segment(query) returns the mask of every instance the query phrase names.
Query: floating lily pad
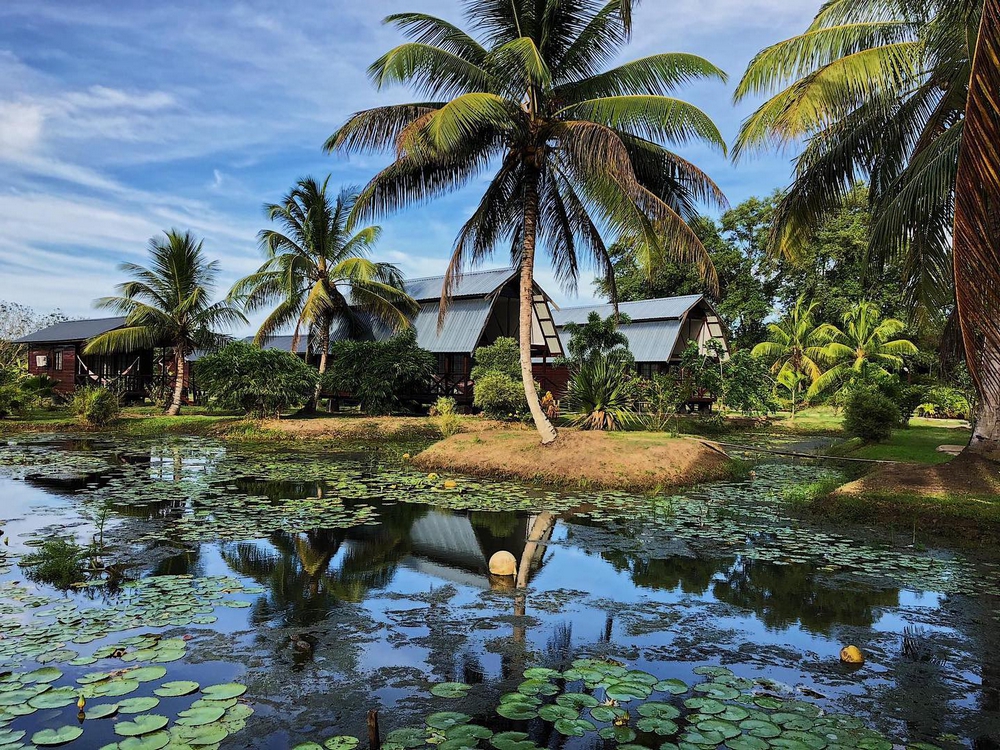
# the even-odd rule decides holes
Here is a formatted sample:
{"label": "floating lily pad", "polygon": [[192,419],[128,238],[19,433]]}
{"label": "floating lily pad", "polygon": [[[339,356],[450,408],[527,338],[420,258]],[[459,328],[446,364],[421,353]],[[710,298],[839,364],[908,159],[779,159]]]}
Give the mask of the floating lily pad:
{"label": "floating lily pad", "polygon": [[427,717],[426,722],[428,726],[442,731],[458,725],[468,723],[472,717],[466,714],[457,712],[437,712]]}
{"label": "floating lily pad", "polygon": [[682,695],[688,691],[688,685],[680,679],[673,678],[657,682],[653,687],[655,691],[669,693],[673,695]]}
{"label": "floating lily pad", "polygon": [[658,701],[650,701],[639,706],[637,712],[640,716],[665,719],[673,719],[680,716],[680,710],[672,704]]}
{"label": "floating lily pad", "polygon": [[228,683],[210,686],[202,689],[202,696],[207,699],[212,700],[226,700],[239,697],[246,692],[246,686],[238,683]]}
{"label": "floating lily pad", "polygon": [[79,695],[78,691],[72,687],[59,687],[45,692],[35,696],[28,701],[29,705],[37,709],[48,709],[61,708],[77,702]]}
{"label": "floating lily pad", "polygon": [[636,733],[631,727],[625,726],[609,726],[601,729],[598,733],[601,738],[614,741],[620,744],[632,742],[636,737]]}
{"label": "floating lily pad", "polygon": [[624,715],[625,711],[620,707],[601,704],[592,708],[590,712],[592,717],[596,720],[602,722],[611,722],[615,719]]}
{"label": "floating lily pad", "polygon": [[536,708],[531,704],[509,701],[511,702],[502,702],[496,709],[497,714],[506,718],[516,721],[523,721],[533,719],[538,716]]}
{"label": "floating lily pad", "polygon": [[85,715],[86,719],[97,719],[106,718],[112,716],[118,712],[118,703],[112,703],[110,704],[105,704],[87,705],[85,709]]}
{"label": "floating lily pad", "polygon": [[551,680],[562,676],[560,672],[557,670],[541,667],[534,667],[525,670],[522,676],[528,679],[539,680]]}
{"label": "floating lily pad", "polygon": [[358,738],[351,736],[342,736],[333,737],[328,739],[323,743],[323,747],[327,750],[354,750],[359,744]]}
{"label": "floating lily pad", "polygon": [[44,667],[22,675],[19,679],[19,681],[26,684],[35,683],[50,683],[61,678],[64,675],[62,671],[54,667]]}
{"label": "floating lily pad", "polygon": [[120,722],[115,725],[114,731],[121,736],[127,737],[140,736],[152,733],[164,728],[169,722],[168,718],[163,716],[152,714],[143,714],[135,717],[132,721],[126,722]]}
{"label": "floating lily pad", "polygon": [[698,723],[697,726],[698,731],[706,735],[712,733],[716,733],[720,735],[725,739],[730,739],[742,734],[740,729],[736,724],[719,719],[713,718]]}
{"label": "floating lily pad", "polygon": [[83,729],[78,726],[64,726],[57,729],[44,729],[37,732],[32,735],[31,742],[36,745],[41,746],[53,746],[62,745],[73,741],[80,737],[83,733]]}
{"label": "floating lily pad", "polygon": [[556,697],[556,703],[563,706],[580,710],[597,706],[600,702],[591,695],[583,693],[565,693]]}
{"label": "floating lily pad", "polygon": [[552,723],[562,719],[575,719],[579,717],[579,710],[556,704],[551,704],[541,707],[538,712],[539,717],[548,722]]}
{"label": "floating lily pad", "polygon": [[596,726],[586,719],[578,718],[576,719],[560,719],[554,723],[555,729],[562,735],[569,736],[583,737],[587,732],[596,731]]}
{"label": "floating lily pad", "polygon": [[402,728],[391,732],[385,737],[385,742],[394,746],[408,749],[420,747],[426,743],[427,733],[425,729],[421,728]]}
{"label": "floating lily pad", "polygon": [[140,682],[146,682],[161,679],[166,673],[166,668],[157,666],[148,666],[130,670],[125,674],[126,678]]}
{"label": "floating lily pad", "polygon": [[730,750],[767,750],[769,747],[769,743],[762,739],[752,735],[742,735],[726,740],[726,747]]}
{"label": "floating lily pad", "polygon": [[153,690],[154,694],[161,697],[177,697],[191,694],[199,689],[199,683],[192,681],[173,681],[164,683],[159,687]]}
{"label": "floating lily pad", "polygon": [[491,743],[496,750],[535,750],[537,747],[535,743],[531,741],[526,733],[513,731],[495,734],[491,739]]}
{"label": "floating lily pad", "polygon": [[471,688],[468,684],[456,682],[446,682],[434,685],[430,691],[434,696],[445,698],[460,698],[465,696]]}
{"label": "floating lily pad", "polygon": [[754,719],[748,719],[741,722],[738,727],[755,737],[766,739],[775,738],[780,736],[782,731],[780,727],[766,720]]}
{"label": "floating lily pad", "polygon": [[197,706],[178,713],[178,717],[176,723],[181,726],[192,727],[202,726],[219,720],[224,716],[226,709],[222,706]]}
{"label": "floating lily pad", "polygon": [[117,744],[117,750],[160,750],[168,745],[171,739],[171,735],[165,731],[158,731],[153,733],[142,736],[136,736],[125,738]]}
{"label": "floating lily pad", "polygon": [[641,718],[637,723],[637,726],[641,731],[653,733],[663,736],[670,736],[676,734],[679,729],[678,725],[670,719],[653,717]]}
{"label": "floating lily pad", "polygon": [[124,714],[132,714],[143,713],[156,707],[159,703],[159,699],[154,697],[136,697],[122,700],[118,704],[119,711]]}

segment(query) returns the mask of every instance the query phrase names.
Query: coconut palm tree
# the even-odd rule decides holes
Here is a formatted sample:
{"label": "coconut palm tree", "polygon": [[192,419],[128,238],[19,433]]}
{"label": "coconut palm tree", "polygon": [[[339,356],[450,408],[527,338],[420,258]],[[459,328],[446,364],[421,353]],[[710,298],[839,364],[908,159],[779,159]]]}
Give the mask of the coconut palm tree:
{"label": "coconut palm tree", "polygon": [[[970,447],[979,452],[1000,452],[1000,231],[995,222],[966,222],[963,216],[994,216],[1000,193],[997,177],[1000,161],[995,146],[1000,128],[995,93],[1000,74],[1000,0],[827,0],[806,32],[761,51],[753,60],[736,91],[736,101],[762,94],[771,96],[742,126],[733,152],[735,157],[764,148],[804,145],[796,161],[794,181],[776,213],[772,246],[792,258],[825,213],[839,204],[856,180],[868,177],[873,214],[872,259],[875,264],[896,260],[917,319],[952,309],[962,331],[969,368],[978,389],[980,406]],[[970,212],[955,211],[964,204]]]}
{"label": "coconut palm tree", "polygon": [[726,146],[711,118],[695,107],[670,95],[681,83],[708,78],[726,80],[723,72],[706,60],[689,54],[656,54],[604,71],[631,36],[633,0],[468,0],[465,7],[473,33],[423,13],[399,13],[385,19],[413,40],[383,54],[368,70],[376,86],[406,82],[426,100],[357,112],[326,141],[325,150],[347,152],[391,150],[396,159],[365,187],[354,210],[356,220],[420,203],[460,188],[494,168],[478,206],[458,234],[442,290],[441,317],[445,315],[451,290],[464,269],[487,258],[500,243],[509,243],[512,260],[520,269],[520,362],[527,401],[544,443],[556,439],[556,432],[541,409],[532,378],[530,338],[536,252],[540,245],[549,252],[557,277],[572,289],[581,263],[595,264],[614,291],[613,269],[599,226],[634,248],[649,270],[666,257],[694,261],[713,284],[715,279],[709,256],[688,224],[701,201],[725,204],[720,190],[701,170],[662,145],[702,141],[723,152]]}
{"label": "coconut palm tree", "polygon": [[771,370],[776,376],[779,382],[787,385],[792,394],[792,416],[794,420],[800,385],[803,381],[813,383],[823,374],[818,362],[824,342],[819,335],[820,328],[814,323],[813,313],[819,303],[806,304],[804,298],[799,298],[793,308],[777,322],[768,324],[769,340],[755,345],[751,355],[772,361]]}
{"label": "coconut palm tree", "polygon": [[280,203],[264,205],[267,217],[281,225],[282,231],[267,228],[257,235],[267,259],[256,272],[237,282],[230,293],[230,299],[239,300],[249,313],[275,305],[256,333],[255,342],[261,346],[278,331],[294,324],[293,351],[297,351],[301,328],[306,328],[320,354],[319,374],[326,372],[332,324],[339,323],[353,336],[365,334],[373,320],[393,331],[409,326],[409,317],[417,312],[418,304],[405,292],[402,275],[394,265],[368,259],[381,234],[381,227],[371,226],[355,231],[348,228],[348,218],[358,197],[355,188],[345,188],[333,199],[328,193],[328,177],[321,184],[312,178],[301,179]]}
{"label": "coconut palm tree", "polygon": [[817,336],[826,341],[820,350],[820,359],[828,368],[810,385],[809,395],[814,395],[846,381],[856,375],[870,377],[886,376],[904,365],[903,356],[918,354],[918,348],[908,340],[897,337],[905,330],[905,324],[898,319],[888,318],[884,319],[878,307],[871,302],[861,302],[845,314],[843,330],[831,324],[824,324],[817,330]]}
{"label": "coconut palm tree", "polygon": [[242,313],[226,301],[212,302],[211,297],[218,271],[218,262],[205,260],[202,243],[190,233],[171,230],[149,241],[150,267],[125,262],[118,267],[134,278],[117,286],[120,296],[100,298],[96,306],[113,310],[125,316],[125,327],[99,335],[89,342],[83,353],[102,355],[166,346],[172,350],[175,369],[174,391],[167,415],[176,415],[180,412],[186,377],[186,358],[197,349],[210,349],[223,343],[225,338],[218,330],[246,320]]}

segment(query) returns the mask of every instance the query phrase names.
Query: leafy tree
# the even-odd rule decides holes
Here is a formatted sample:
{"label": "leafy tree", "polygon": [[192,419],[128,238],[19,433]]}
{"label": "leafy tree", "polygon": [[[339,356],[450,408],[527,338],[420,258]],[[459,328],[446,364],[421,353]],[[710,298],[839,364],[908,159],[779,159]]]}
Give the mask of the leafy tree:
{"label": "leafy tree", "polygon": [[481,410],[489,418],[501,420],[517,420],[529,413],[528,406],[520,381],[520,354],[518,342],[514,338],[500,337],[491,344],[477,348],[474,354],[475,363],[469,375],[475,383],[474,396],[474,405]]}
{"label": "leafy tree", "polygon": [[736,91],[737,101],[763,94],[772,96],[742,125],[733,156],[765,148],[806,143],[796,161],[795,179],[777,211],[773,239],[775,250],[792,257],[820,219],[839,205],[856,180],[868,177],[874,222],[871,246],[874,263],[893,259],[903,274],[907,306],[915,316],[932,318],[959,300],[955,312],[963,334],[965,352],[981,403],[970,448],[980,452],[1000,452],[1000,326],[995,313],[1000,307],[1000,235],[994,217],[1000,200],[1000,158],[994,146],[1000,137],[1000,117],[994,100],[1000,77],[1000,0],[892,0],[874,3],[855,0],[833,0],[824,4],[806,32],[761,51],[752,61]]}
{"label": "leafy tree", "polygon": [[498,337],[492,344],[479,347],[474,351],[474,364],[469,375],[473,381],[477,381],[490,373],[497,373],[502,374],[514,380],[520,378],[519,347],[518,343],[515,339],[508,337]]}
{"label": "leafy tree", "polygon": [[[297,350],[301,327],[307,327],[320,354],[319,371],[321,375],[327,370],[331,328],[334,322],[344,327],[353,339],[368,335],[373,321],[395,332],[409,326],[409,317],[417,312],[419,305],[405,292],[401,274],[394,265],[368,260],[381,234],[381,227],[369,226],[355,232],[349,225],[348,219],[357,199],[357,192],[347,187],[333,199],[328,193],[328,177],[321,184],[312,178],[301,179],[279,204],[266,204],[265,210],[269,219],[281,226],[283,230],[265,229],[257,235],[267,259],[256,272],[238,282],[230,293],[230,298],[241,301],[249,312],[258,311],[276,303],[258,331],[254,341],[261,345],[279,331],[294,324],[293,351]],[[312,402],[314,408],[318,390]]]}
{"label": "leafy tree", "polygon": [[570,340],[567,347],[569,355],[567,359],[570,366],[577,367],[594,358],[613,355],[630,365],[634,365],[634,358],[630,352],[628,339],[618,326],[630,323],[629,317],[621,313],[616,321],[614,314],[603,320],[597,312],[591,312],[585,324],[567,323],[563,329],[570,334]]}
{"label": "leafy tree", "polygon": [[199,385],[213,403],[221,409],[238,412],[257,418],[277,417],[283,412],[307,402],[312,396],[319,376],[317,372],[295,355],[276,349],[262,349],[246,342],[234,341],[216,352],[208,354],[195,363],[195,372]]}
{"label": "leafy tree", "polygon": [[845,314],[843,330],[827,323],[820,327],[816,334],[827,342],[820,348],[820,358],[828,369],[814,380],[809,390],[810,395],[820,393],[836,385],[842,384],[856,374],[869,379],[887,375],[903,366],[903,356],[917,354],[918,348],[907,339],[896,338],[906,327],[899,319],[883,318],[881,311],[872,303],[861,303]]}
{"label": "leafy tree", "polygon": [[322,380],[322,388],[330,393],[348,393],[359,400],[362,410],[369,414],[379,415],[392,413],[402,407],[404,397],[426,392],[436,365],[435,356],[419,346],[413,328],[408,327],[391,338],[377,341],[360,341],[344,340],[336,342],[330,347],[330,365]]}
{"label": "leafy tree", "polygon": [[30,307],[15,302],[0,300],[0,368],[24,368],[25,347],[13,344],[14,340],[57,323],[68,320],[67,316],[58,309],[47,314],[40,314]]}
{"label": "leafy tree", "polygon": [[780,383],[789,388],[792,396],[792,414],[794,419],[800,386],[803,382],[814,383],[819,379],[822,373],[820,361],[823,346],[828,342],[821,335],[820,327],[815,324],[813,315],[818,303],[807,304],[803,298],[799,298],[792,309],[779,322],[768,324],[769,340],[758,344],[752,351],[753,355],[771,363],[770,369]]}
{"label": "leafy tree", "polygon": [[769,414],[777,411],[777,404],[774,397],[774,384],[766,364],[746,350],[735,351],[722,365],[722,391],[720,395],[726,408],[734,410],[745,416],[756,416]]}
{"label": "leafy tree", "polygon": [[176,372],[173,397],[166,414],[177,415],[180,411],[185,383],[186,358],[197,349],[212,349],[223,343],[223,338],[215,329],[246,321],[243,315],[228,302],[210,302],[219,264],[205,260],[201,242],[190,233],[173,230],[164,233],[164,238],[152,238],[149,243],[150,268],[127,262],[119,267],[134,278],[117,286],[121,296],[99,299],[97,305],[125,315],[125,327],[102,334],[90,341],[84,351],[88,354],[110,354],[166,346],[172,349]]}
{"label": "leafy tree", "polygon": [[545,444],[556,439],[556,432],[541,409],[532,378],[530,339],[535,260],[539,242],[550,254],[559,279],[574,285],[580,262],[593,262],[610,281],[613,271],[599,227],[636,248],[648,270],[667,257],[698,263],[705,276],[714,279],[709,256],[686,222],[697,214],[697,201],[724,202],[719,189],[704,173],[660,144],[702,141],[724,152],[726,146],[716,126],[702,111],[670,95],[682,83],[700,79],[725,79],[723,72],[702,58],[687,54],[655,54],[602,72],[631,36],[633,0],[612,0],[605,5],[577,0],[481,0],[466,4],[477,38],[444,21],[421,13],[396,14],[386,19],[414,40],[385,53],[369,70],[377,85],[407,82],[431,101],[369,109],[354,115],[325,143],[328,151],[394,150],[395,160],[366,186],[355,209],[356,219],[422,202],[464,186],[488,168],[498,164],[479,205],[458,235],[443,290],[441,312],[444,316],[450,291],[464,268],[489,256],[499,244],[509,245],[520,270],[520,364],[522,385],[535,423]]}

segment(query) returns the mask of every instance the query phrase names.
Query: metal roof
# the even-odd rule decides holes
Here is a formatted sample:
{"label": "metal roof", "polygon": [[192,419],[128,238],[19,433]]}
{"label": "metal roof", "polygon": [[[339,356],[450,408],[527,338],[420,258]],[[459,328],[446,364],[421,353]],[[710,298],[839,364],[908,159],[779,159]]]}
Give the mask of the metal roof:
{"label": "metal roof", "polygon": [[65,321],[45,328],[18,339],[14,343],[22,344],[41,343],[76,342],[88,340],[106,332],[123,327],[126,319],[122,316],[96,319]]}
{"label": "metal roof", "polygon": [[[648,320],[678,320],[703,299],[703,294],[682,296],[624,303],[619,303],[619,311],[627,315],[634,323]],[[615,308],[610,304],[603,304],[576,307],[562,308],[552,313],[557,326],[562,326],[568,323],[586,323],[590,313],[595,312],[606,318],[613,314]]]}
{"label": "metal roof", "polygon": [[[619,330],[628,339],[629,349],[637,362],[666,362],[671,359],[681,333],[682,320],[655,320],[619,325]],[[571,334],[560,326],[558,330],[564,350],[568,351]]]}
{"label": "metal roof", "polygon": [[[291,347],[294,336],[290,335],[278,335],[270,338],[262,349],[273,350],[280,350],[291,353]],[[308,337],[304,334],[300,335],[297,352],[303,353],[307,350]],[[254,344],[255,336],[248,336],[243,338],[244,343]]]}
{"label": "metal roof", "polygon": [[444,326],[438,331],[439,301],[424,303],[413,321],[419,346],[434,353],[474,352],[492,311],[492,302],[484,299],[470,298],[472,299],[454,299],[447,310]]}
{"label": "metal roof", "polygon": [[[486,297],[496,292],[518,274],[517,268],[506,268],[463,273],[458,279],[452,293],[452,299],[467,297]],[[444,275],[406,280],[405,286],[406,292],[418,302],[439,301],[442,295]]]}

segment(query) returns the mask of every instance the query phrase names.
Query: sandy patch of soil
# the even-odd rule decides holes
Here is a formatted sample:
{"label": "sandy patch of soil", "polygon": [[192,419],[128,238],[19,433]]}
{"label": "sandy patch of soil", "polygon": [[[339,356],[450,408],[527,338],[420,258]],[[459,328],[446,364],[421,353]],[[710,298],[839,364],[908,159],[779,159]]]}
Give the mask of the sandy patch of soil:
{"label": "sandy patch of soil", "polygon": [[[377,417],[345,415],[268,420],[262,423],[263,428],[282,433],[290,438],[307,440],[340,439],[357,440],[391,438],[403,439],[416,437],[427,438],[440,437],[436,419],[429,417]],[[475,417],[464,417],[461,430],[524,430],[524,425],[508,425]]]}
{"label": "sandy patch of soil", "polygon": [[978,456],[963,453],[950,462],[934,465],[896,464],[882,468],[858,480],[845,485],[836,490],[835,495],[896,494],[933,498],[949,495],[967,495],[982,496],[1000,493],[1000,464]]}
{"label": "sandy patch of soil", "polygon": [[478,431],[454,436],[435,444],[415,457],[414,464],[427,471],[448,471],[484,477],[501,477],[565,485],[588,485],[617,489],[638,490],[691,484],[727,476],[731,468],[731,461],[721,449],[704,440],[693,438],[674,438],[646,433],[602,433],[563,429],[554,445],[542,446],[535,430],[503,431]]}

